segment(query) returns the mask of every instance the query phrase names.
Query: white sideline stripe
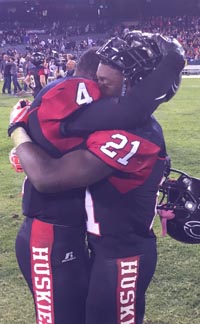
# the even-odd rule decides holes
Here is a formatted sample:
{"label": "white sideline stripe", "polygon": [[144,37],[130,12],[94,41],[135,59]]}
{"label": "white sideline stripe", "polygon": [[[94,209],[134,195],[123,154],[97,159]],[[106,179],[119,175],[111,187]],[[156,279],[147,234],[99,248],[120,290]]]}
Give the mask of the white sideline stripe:
{"label": "white sideline stripe", "polygon": [[182,75],[182,78],[200,78],[200,74],[198,75]]}

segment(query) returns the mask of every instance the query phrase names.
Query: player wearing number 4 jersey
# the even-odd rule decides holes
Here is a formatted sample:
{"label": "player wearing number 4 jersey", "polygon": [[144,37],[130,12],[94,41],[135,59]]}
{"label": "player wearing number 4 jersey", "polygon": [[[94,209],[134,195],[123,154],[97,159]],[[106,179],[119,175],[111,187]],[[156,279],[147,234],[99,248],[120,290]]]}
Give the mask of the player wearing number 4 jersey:
{"label": "player wearing number 4 jersey", "polygon": [[[139,92],[144,90],[153,110],[162,101],[156,100],[163,92],[167,94],[174,80],[180,72],[183,59],[174,52],[172,65],[166,56],[163,69],[167,61],[172,71],[173,76],[165,89],[156,93],[156,89],[153,95],[149,94],[147,84],[152,85],[150,76],[135,87],[135,98],[133,93],[126,97],[117,105],[111,101],[101,100],[103,115],[106,102],[107,116],[114,117],[104,121],[107,127],[115,130],[96,132],[85,138],[94,127],[103,129],[101,113],[98,103],[92,111],[95,119],[89,120],[86,106],[78,110],[78,104],[91,101],[91,97],[98,100],[99,92],[94,82],[81,79],[71,79],[67,81],[70,88],[65,87],[65,80],[54,83],[53,87],[47,87],[34,103],[29,111],[29,134],[40,147],[30,143],[31,139],[22,128],[13,130],[24,123],[10,124],[9,131],[15,140],[22,165],[29,178],[25,185],[24,206],[24,213],[27,217],[18,235],[16,247],[19,265],[34,295],[38,323],[46,323],[44,318],[51,317],[52,324],[85,323],[85,301],[87,293],[88,271],[88,256],[84,240],[85,229],[84,224],[84,189],[65,190],[71,188],[84,187],[108,176],[110,177],[89,188],[86,197],[86,207],[88,214],[89,242],[92,252],[93,261],[87,306],[86,323],[114,324],[129,320],[138,324],[142,321],[144,310],[144,294],[154,271],[156,255],[155,240],[151,227],[158,183],[162,175],[165,155],[164,142],[160,128],[154,119],[147,120],[142,128],[131,131],[123,131],[117,126],[121,123],[130,126],[130,121],[132,104],[130,98],[137,102]],[[124,78],[120,71],[126,71],[116,61],[108,63],[108,57],[105,64],[100,64],[97,75],[104,95],[119,95],[124,89]],[[127,63],[134,62],[135,47],[129,47],[127,43],[121,40],[113,47],[113,40],[97,52],[100,57],[114,49],[113,59],[119,58]],[[142,76],[135,73],[137,69],[129,66],[133,82]],[[156,79],[160,66],[150,75]],[[118,119],[118,110],[128,115]],[[136,281],[141,283],[136,292]],[[144,271],[149,272],[143,281]],[[151,261],[147,260],[149,251]],[[173,59],[177,60],[176,69]],[[159,63],[154,61],[153,68]],[[124,110],[119,109],[126,103]],[[157,169],[156,175],[150,176]],[[45,153],[42,146],[51,156]],[[93,201],[93,209],[89,205]],[[148,270],[144,269],[148,263]],[[150,192],[145,193],[144,188]],[[131,124],[135,124],[132,118]],[[70,150],[69,154],[63,154]]]}

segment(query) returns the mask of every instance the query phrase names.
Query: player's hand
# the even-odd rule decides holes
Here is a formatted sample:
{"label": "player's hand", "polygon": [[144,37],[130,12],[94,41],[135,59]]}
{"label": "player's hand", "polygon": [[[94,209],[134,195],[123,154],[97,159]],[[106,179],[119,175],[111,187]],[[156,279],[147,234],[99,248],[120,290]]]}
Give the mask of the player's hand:
{"label": "player's hand", "polygon": [[18,127],[22,127],[26,129],[26,127],[28,119],[28,111],[30,107],[31,103],[29,100],[21,99],[14,105],[10,115],[10,120],[8,130],[8,135],[11,136],[12,132]]}
{"label": "player's hand", "polygon": [[23,170],[19,160],[19,158],[16,152],[16,148],[15,147],[10,151],[9,155],[9,159],[10,163],[16,172],[23,172]]}
{"label": "player's hand", "polygon": [[163,237],[166,236],[167,232],[167,221],[173,219],[175,216],[174,212],[172,210],[158,209],[157,211],[159,216],[160,216],[161,225],[162,229],[162,235]]}
{"label": "player's hand", "polygon": [[158,209],[158,213],[161,219],[171,220],[172,219],[176,216],[175,215],[173,211],[173,210]]}
{"label": "player's hand", "polygon": [[179,54],[180,56],[184,58],[185,52],[182,45],[180,44],[178,40],[171,36],[164,36],[157,33],[152,35],[152,38],[156,43],[162,55],[165,56],[170,52],[175,52]]}

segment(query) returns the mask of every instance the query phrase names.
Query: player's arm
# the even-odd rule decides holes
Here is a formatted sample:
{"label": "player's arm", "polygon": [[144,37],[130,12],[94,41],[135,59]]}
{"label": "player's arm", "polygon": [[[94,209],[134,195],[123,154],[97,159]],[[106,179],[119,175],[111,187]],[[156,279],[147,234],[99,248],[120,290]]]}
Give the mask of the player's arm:
{"label": "player's arm", "polygon": [[45,87],[46,85],[46,78],[44,74],[41,74],[40,77],[40,83],[42,87]]}
{"label": "player's arm", "polygon": [[24,82],[27,86],[29,86],[31,81],[30,80],[30,75],[29,74],[25,77]]}
{"label": "player's arm", "polygon": [[87,141],[87,146],[88,150],[79,150],[69,153],[58,159],[52,158],[42,149],[33,143],[23,128],[18,127],[11,135],[13,140],[23,169],[36,189],[41,192],[57,192],[79,187],[85,187],[101,180],[113,174],[115,169],[116,170],[128,173],[134,171],[136,178],[136,183],[141,183],[151,172],[152,166],[155,162],[160,151],[159,145],[154,144],[136,135],[119,130],[97,132],[91,135]]}
{"label": "player's arm", "polygon": [[57,192],[73,188],[82,187],[92,184],[110,175],[113,171],[112,167],[109,166],[87,150],[80,150],[69,153],[58,159],[52,158],[41,148],[33,143],[23,128],[19,127],[14,130],[11,136],[14,141],[14,145],[16,146],[16,152],[19,157],[22,168],[35,188],[41,192]]}
{"label": "player's arm", "polygon": [[133,91],[126,96],[120,98],[119,102],[116,103],[108,99],[101,100],[97,102],[94,102],[86,107],[82,108],[79,114],[74,114],[66,125],[63,126],[63,133],[70,136],[74,134],[79,135],[88,134],[88,132],[93,132],[97,130],[108,129],[124,129],[133,128],[144,122],[155,110],[160,104],[168,99],[168,93],[174,83],[176,84],[179,80],[179,76],[185,64],[183,57],[181,57],[178,53],[170,51],[163,59],[155,70],[133,88]]}

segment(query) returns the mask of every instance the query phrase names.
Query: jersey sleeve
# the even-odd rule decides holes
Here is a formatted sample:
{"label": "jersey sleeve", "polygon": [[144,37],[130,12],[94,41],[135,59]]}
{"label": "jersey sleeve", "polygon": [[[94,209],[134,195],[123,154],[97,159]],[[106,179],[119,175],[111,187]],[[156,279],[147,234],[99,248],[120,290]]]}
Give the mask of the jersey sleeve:
{"label": "jersey sleeve", "polygon": [[41,70],[38,71],[38,75],[41,76],[41,75],[45,75],[45,71],[43,67],[39,69]]}
{"label": "jersey sleeve", "polygon": [[152,142],[137,135],[121,130],[111,130],[109,131],[102,131],[96,132],[90,135],[87,141],[87,146],[88,150],[99,158],[105,163],[117,170],[122,172],[129,173],[140,174],[140,172],[149,172],[157,159],[160,151],[160,147]]}
{"label": "jersey sleeve", "polygon": [[132,129],[146,121],[149,117],[161,103],[166,101],[167,96],[169,89],[171,89],[172,85],[176,80],[183,68],[185,63],[182,57],[181,57],[176,53],[170,52],[161,62],[155,70],[135,86],[128,95],[120,98],[118,102],[115,102],[108,99],[101,100],[98,102],[94,102],[80,111],[80,114],[74,116],[65,128],[65,135],[73,136],[74,134],[79,135],[89,134],[98,130],[113,129]]}

